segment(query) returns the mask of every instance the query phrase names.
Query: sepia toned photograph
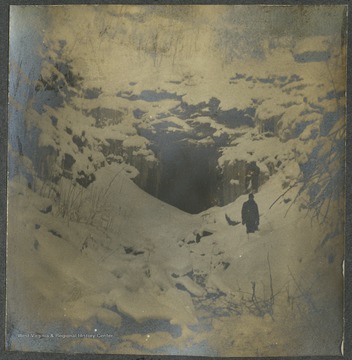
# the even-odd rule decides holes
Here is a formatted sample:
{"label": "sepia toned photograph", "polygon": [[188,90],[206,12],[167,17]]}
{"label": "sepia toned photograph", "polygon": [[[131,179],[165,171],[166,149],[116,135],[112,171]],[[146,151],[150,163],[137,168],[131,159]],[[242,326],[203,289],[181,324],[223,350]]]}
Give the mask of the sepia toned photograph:
{"label": "sepia toned photograph", "polygon": [[347,57],[347,5],[58,5],[10,5],[9,36],[7,218],[6,303],[6,351],[77,354],[170,355],[218,357],[337,356],[344,352],[344,274],[346,203],[345,184]]}

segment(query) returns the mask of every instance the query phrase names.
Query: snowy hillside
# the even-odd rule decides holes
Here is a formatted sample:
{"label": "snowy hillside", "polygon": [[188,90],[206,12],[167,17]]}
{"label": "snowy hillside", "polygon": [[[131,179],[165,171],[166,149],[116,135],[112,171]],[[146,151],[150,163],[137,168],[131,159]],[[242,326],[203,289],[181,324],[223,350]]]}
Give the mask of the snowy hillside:
{"label": "snowy hillside", "polygon": [[[276,198],[275,189],[282,179],[278,176],[261,190],[256,199],[260,207],[261,221],[259,233],[247,235],[242,225],[228,226],[224,215],[239,221],[240,208],[245,197],[224,208],[215,208],[198,215],[188,215],[145,194],[122,173],[111,184],[106,205],[114,216],[108,229],[101,227],[66,221],[55,216],[59,210],[56,205],[34,193],[25,186],[16,182],[9,188],[10,213],[22,213],[21,217],[10,220],[8,272],[16,275],[16,287],[21,288],[26,297],[10,297],[8,312],[12,327],[11,348],[18,350],[53,350],[125,353],[157,353],[244,356],[256,353],[263,355],[299,353],[299,354],[331,352],[331,343],[337,349],[341,339],[339,333],[339,304],[342,298],[336,298],[340,284],[335,282],[341,271],[338,260],[342,255],[335,241],[323,247],[325,228],[315,224],[294,205],[289,216],[284,217],[294,193],[284,198],[269,209]],[[118,168],[112,165],[98,172],[96,186],[105,190],[107,180],[113,177]],[[32,338],[20,338],[19,334],[32,333],[34,328],[38,334],[54,334],[55,340],[43,338],[40,342]],[[256,337],[258,330],[265,334],[261,344],[248,345],[248,341]],[[96,335],[94,339],[60,338],[60,334],[71,336],[82,334]],[[320,329],[316,340],[307,337],[312,326]],[[323,286],[328,286],[328,292],[322,291]],[[302,228],[305,232],[296,237]],[[51,204],[53,209],[45,213]]]}
{"label": "snowy hillside", "polygon": [[[217,356],[339,355],[342,338],[342,277],[344,209],[345,47],[341,33],[344,7],[308,8],[306,15],[312,22],[312,30],[304,35],[297,30],[282,33],[279,17],[289,19],[293,23],[300,20],[296,7],[263,7],[257,17],[246,7],[93,6],[12,8],[9,105],[9,132],[7,346],[8,350],[138,354],[171,354]],[[259,208],[259,231],[247,234],[241,218],[242,206],[252,191]],[[335,21],[322,30],[313,20],[320,15]],[[270,19],[276,19],[278,27],[250,27],[245,20],[263,25]],[[258,169],[258,192],[253,177],[247,169],[255,163]]]}

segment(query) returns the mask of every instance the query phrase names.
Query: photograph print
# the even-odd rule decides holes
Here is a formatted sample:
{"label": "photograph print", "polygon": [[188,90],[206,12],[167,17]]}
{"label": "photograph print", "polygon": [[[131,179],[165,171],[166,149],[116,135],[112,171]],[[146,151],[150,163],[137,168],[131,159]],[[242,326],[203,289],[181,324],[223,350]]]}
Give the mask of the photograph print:
{"label": "photograph print", "polygon": [[345,173],[347,5],[294,6],[240,5],[71,5],[55,6],[11,5],[9,39],[6,323],[6,350],[24,352],[203,356],[214,357],[319,356],[340,355],[343,350],[343,272],[345,229]]}

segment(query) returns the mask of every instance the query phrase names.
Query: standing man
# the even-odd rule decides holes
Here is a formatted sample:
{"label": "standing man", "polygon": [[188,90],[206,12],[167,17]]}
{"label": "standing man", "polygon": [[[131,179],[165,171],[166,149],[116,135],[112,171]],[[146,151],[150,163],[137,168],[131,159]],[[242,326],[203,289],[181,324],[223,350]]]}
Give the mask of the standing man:
{"label": "standing man", "polygon": [[247,234],[249,233],[253,233],[258,230],[259,220],[259,212],[258,207],[255,201],[254,200],[254,195],[250,192],[248,201],[244,202],[242,209],[242,224],[246,226],[247,230]]}

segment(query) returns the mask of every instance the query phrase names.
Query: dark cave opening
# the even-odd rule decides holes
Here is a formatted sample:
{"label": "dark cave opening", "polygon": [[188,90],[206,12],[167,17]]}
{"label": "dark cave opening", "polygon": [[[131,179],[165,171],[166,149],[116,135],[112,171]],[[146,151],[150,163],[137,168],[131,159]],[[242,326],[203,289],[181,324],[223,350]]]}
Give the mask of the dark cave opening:
{"label": "dark cave opening", "polygon": [[195,214],[205,210],[217,204],[217,173],[216,169],[217,155],[217,149],[213,146],[200,146],[183,143],[170,143],[161,149],[160,162],[161,171],[160,172],[159,187],[157,197],[161,200],[189,213]]}
{"label": "dark cave opening", "polygon": [[152,175],[157,174],[158,178],[151,179],[153,183],[157,182],[157,186],[148,186],[144,190],[161,200],[186,212],[193,214],[201,212],[219,203],[218,195],[219,193],[219,171],[217,167],[217,161],[219,156],[218,145],[201,143],[189,138],[185,138],[184,134],[160,132],[156,135],[146,131],[142,134],[151,141],[151,148],[156,155],[159,161],[159,170]]}

